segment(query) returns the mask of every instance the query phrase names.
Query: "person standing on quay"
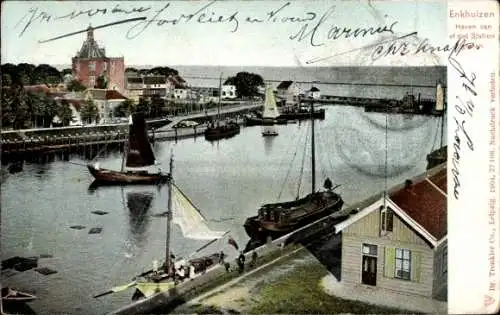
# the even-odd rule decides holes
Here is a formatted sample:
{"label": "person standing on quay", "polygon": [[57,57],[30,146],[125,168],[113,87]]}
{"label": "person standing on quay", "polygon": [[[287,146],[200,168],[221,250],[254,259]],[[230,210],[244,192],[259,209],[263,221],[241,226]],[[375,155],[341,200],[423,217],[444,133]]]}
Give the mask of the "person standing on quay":
{"label": "person standing on quay", "polygon": [[242,273],[244,270],[245,256],[244,256],[242,251],[240,251],[240,256],[239,254],[238,261],[239,273]]}

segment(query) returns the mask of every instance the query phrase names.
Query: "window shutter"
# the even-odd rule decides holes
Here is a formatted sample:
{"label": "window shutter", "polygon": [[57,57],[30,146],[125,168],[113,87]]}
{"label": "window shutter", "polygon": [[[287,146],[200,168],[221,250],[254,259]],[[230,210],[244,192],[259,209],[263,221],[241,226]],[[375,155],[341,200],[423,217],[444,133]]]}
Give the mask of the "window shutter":
{"label": "window shutter", "polygon": [[421,281],[420,280],[421,259],[421,255],[420,252],[411,252],[411,280],[417,282]]}
{"label": "window shutter", "polygon": [[395,248],[391,247],[386,247],[385,250],[385,257],[384,276],[387,277],[394,278],[395,270]]}

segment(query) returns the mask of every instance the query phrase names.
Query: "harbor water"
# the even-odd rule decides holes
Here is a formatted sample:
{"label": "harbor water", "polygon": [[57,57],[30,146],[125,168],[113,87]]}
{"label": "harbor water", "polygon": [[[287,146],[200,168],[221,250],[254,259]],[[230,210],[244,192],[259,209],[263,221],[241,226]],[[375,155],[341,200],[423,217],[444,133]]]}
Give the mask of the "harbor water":
{"label": "harbor water", "polygon": [[[2,259],[19,256],[51,255],[38,261],[39,266],[54,269],[57,273],[45,276],[31,270],[23,272],[3,272],[2,284],[33,292],[39,297],[29,305],[38,314],[101,314],[130,302],[132,291],[126,291],[94,299],[94,295],[105,291],[114,286],[130,282],[132,277],[150,268],[154,259],[163,260],[165,252],[166,218],[157,215],[167,210],[167,186],[159,188],[149,186],[89,188],[93,179],[85,167],[74,164],[88,162],[74,155],[70,163],[58,160],[45,164],[25,164],[22,172],[11,174],[3,172],[1,190],[2,195],[1,250]],[[278,126],[278,137],[262,137],[260,126],[242,128],[240,135],[211,143],[201,137],[155,143],[154,150],[161,169],[167,171],[171,151],[174,156],[174,181],[202,212],[212,230],[229,231],[231,236],[242,249],[248,240],[243,228],[244,219],[255,214],[260,204],[282,200],[291,200],[310,192],[311,181],[309,121]],[[341,187],[336,189],[343,197],[347,206],[383,190],[386,184],[390,186],[425,171],[427,154],[439,145],[439,118],[419,116],[390,115],[387,120],[385,114],[364,112],[362,108],[343,106],[326,106],[326,120],[315,120],[316,162],[316,188],[321,189],[326,176]],[[201,241],[184,239],[179,228],[174,225],[172,237],[172,251],[178,257],[185,257],[205,243]],[[122,159],[119,152],[112,152],[99,157],[100,167],[119,168]],[[226,240],[217,241],[200,254],[223,250],[233,258],[238,253]],[[97,234],[89,234],[89,229],[100,226],[103,230]],[[93,211],[108,212],[97,216]],[[82,229],[69,228],[80,224]]]}

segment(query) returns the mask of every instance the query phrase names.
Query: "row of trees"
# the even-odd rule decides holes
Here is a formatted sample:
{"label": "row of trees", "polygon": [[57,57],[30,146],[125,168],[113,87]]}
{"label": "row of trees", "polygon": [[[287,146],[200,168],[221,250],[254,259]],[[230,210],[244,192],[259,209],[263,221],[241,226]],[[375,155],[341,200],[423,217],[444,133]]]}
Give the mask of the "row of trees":
{"label": "row of trees", "polygon": [[9,63],[1,64],[2,82],[2,86],[17,86],[45,84],[58,84],[63,81],[63,77],[67,74],[71,74],[71,69],[65,69],[61,72],[55,68],[47,64],[41,64],[37,66],[33,65],[34,64],[22,63],[16,65]]}
{"label": "row of trees", "polygon": [[69,125],[72,118],[72,112],[67,101],[56,102],[53,98],[49,97],[42,93],[33,93],[26,91],[22,86],[2,87],[2,109],[1,116],[3,128],[10,128],[17,129],[43,127],[48,127],[51,125],[53,118],[57,115],[61,120],[62,125]]}

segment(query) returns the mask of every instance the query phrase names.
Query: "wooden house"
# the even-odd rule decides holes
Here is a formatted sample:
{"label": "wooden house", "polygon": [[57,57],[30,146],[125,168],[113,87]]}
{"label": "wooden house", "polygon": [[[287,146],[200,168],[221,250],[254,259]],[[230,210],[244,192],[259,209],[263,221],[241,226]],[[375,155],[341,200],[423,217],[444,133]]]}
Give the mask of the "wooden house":
{"label": "wooden house", "polygon": [[388,192],[377,201],[334,227],[337,233],[341,231],[342,240],[341,273],[340,280],[344,285],[361,286],[379,290],[387,290],[404,294],[422,296],[442,300],[446,299],[447,291],[447,196],[446,165],[442,164],[413,179],[409,180]]}

